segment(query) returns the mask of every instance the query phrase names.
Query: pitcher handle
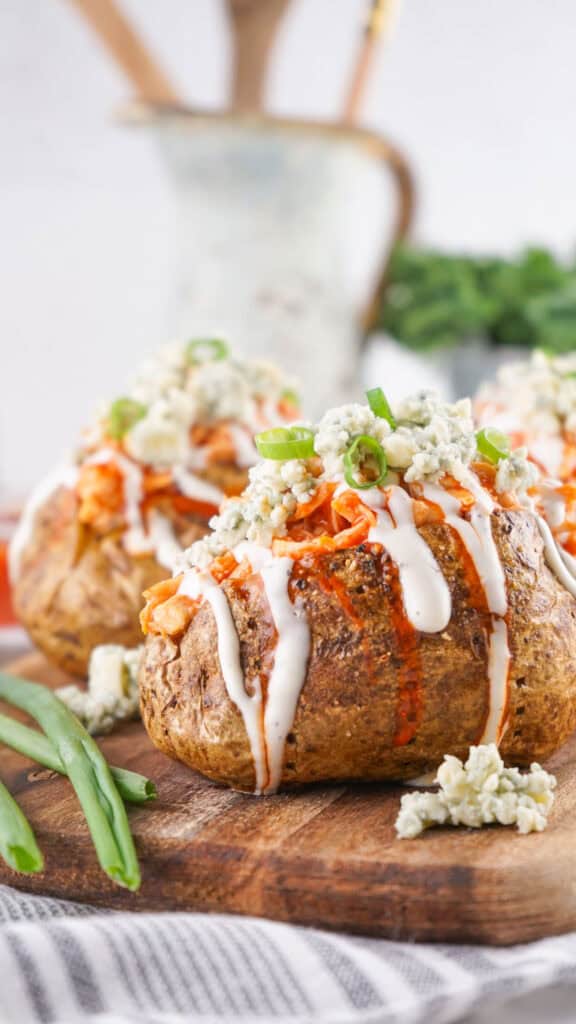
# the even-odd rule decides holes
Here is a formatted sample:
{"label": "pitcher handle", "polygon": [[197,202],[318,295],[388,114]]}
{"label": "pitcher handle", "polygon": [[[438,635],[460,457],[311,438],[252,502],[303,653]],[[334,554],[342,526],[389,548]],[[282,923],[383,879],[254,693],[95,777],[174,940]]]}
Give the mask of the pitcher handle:
{"label": "pitcher handle", "polygon": [[381,268],[372,294],[361,316],[362,335],[364,339],[378,322],[383,296],[387,283],[390,258],[394,246],[405,237],[412,223],[415,205],[415,187],[413,175],[407,160],[398,148],[384,138],[370,133],[365,140],[368,149],[381,160],[392,177],[395,189],[396,203],[396,211],[391,240],[385,251]]}

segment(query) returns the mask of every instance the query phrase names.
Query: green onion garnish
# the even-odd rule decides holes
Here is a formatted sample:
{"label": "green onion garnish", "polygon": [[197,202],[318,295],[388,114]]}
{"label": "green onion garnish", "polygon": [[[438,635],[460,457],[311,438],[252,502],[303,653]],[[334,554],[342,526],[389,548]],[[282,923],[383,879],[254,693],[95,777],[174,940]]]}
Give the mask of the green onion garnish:
{"label": "green onion garnish", "polygon": [[392,429],[396,429],[397,424],[388,401],[383,391],[380,387],[376,387],[367,391],[366,396],[369,406],[374,415],[387,421]]}
{"label": "green onion garnish", "polygon": [[276,460],[286,460],[300,458],[305,459],[314,456],[314,435],[312,430],[306,427],[295,426],[290,428],[275,428],[256,434],[255,441],[258,451],[264,458]]}
{"label": "green onion garnish", "polygon": [[101,867],[113,881],[134,891],[140,887],[140,872],[125,808],[109,768],[98,746],[78,720],[55,694],[46,687],[0,672],[0,699],[24,711],[36,720],[51,743],[75,790],[85,815]]}
{"label": "green onion garnish", "polygon": [[195,365],[207,362],[221,361],[227,358],[229,354],[229,348],[226,342],[220,339],[195,339],[188,342],[185,351],[185,357],[188,364]]}
{"label": "green onion garnish", "polygon": [[[66,770],[54,746],[44,734],[8,716],[0,714],[0,742],[53,771],[66,775]],[[110,770],[118,791],[124,800],[131,803],[141,804],[156,798],[157,794],[155,784],[146,777],[127,769],[110,766]]]}
{"label": "green onion garnish", "polygon": [[[387,460],[383,448],[376,439],[367,435],[360,435],[350,445],[344,456],[344,474],[347,484],[352,488],[361,490],[379,486],[384,482],[387,472]],[[371,480],[359,481],[354,474],[357,470],[362,468],[363,464],[375,460],[378,472],[377,476]]]}
{"label": "green onion garnish", "polygon": [[494,428],[487,427],[478,431],[476,435],[477,448],[481,455],[489,462],[494,465],[498,464],[502,460],[508,458],[510,454],[510,440],[504,433]]}
{"label": "green onion garnish", "polygon": [[43,856],[38,846],[31,826],[17,803],[5,786],[0,781],[0,855],[14,871],[25,873],[33,873],[42,871],[44,866]]}
{"label": "green onion garnish", "polygon": [[109,410],[107,422],[107,427],[108,433],[114,440],[121,440],[128,431],[141,419],[146,415],[147,410],[145,405],[133,399],[126,397],[121,397],[112,403]]}

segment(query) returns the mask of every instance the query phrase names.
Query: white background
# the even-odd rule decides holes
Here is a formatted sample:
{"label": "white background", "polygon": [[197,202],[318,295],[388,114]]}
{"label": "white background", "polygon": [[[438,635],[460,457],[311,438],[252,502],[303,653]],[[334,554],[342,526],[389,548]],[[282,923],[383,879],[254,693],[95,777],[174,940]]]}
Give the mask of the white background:
{"label": "white background", "polygon": [[[146,136],[115,123],[113,113],[130,94],[126,84],[66,0],[0,0],[0,283],[0,478],[8,491],[21,491],[53,462],[88,418],[98,397],[114,393],[129,374],[133,360],[162,341],[170,329],[175,227],[170,191],[159,158]],[[461,248],[509,250],[527,241],[546,242],[568,253],[573,245],[576,210],[576,145],[574,140],[576,3],[570,0],[405,0],[393,37],[372,80],[364,120],[397,140],[413,159],[421,190],[416,234],[425,241]],[[331,118],[338,114],[363,7],[361,0],[294,0],[276,51],[268,104],[277,113]],[[199,105],[218,106],[226,96],[228,42],[221,0],[123,0],[125,4],[187,98]]]}

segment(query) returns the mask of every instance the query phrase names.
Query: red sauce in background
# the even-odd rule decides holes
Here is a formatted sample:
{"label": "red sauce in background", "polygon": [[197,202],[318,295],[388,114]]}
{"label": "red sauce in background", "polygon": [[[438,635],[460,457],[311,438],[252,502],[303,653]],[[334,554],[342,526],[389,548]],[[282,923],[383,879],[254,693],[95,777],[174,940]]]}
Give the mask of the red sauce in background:
{"label": "red sauce in background", "polygon": [[19,520],[20,509],[14,505],[4,505],[0,510],[0,629],[17,625],[17,621],[12,604],[8,568],[8,547]]}
{"label": "red sauce in background", "polygon": [[8,571],[8,541],[0,538],[0,627],[13,626],[17,623],[12,604]]}

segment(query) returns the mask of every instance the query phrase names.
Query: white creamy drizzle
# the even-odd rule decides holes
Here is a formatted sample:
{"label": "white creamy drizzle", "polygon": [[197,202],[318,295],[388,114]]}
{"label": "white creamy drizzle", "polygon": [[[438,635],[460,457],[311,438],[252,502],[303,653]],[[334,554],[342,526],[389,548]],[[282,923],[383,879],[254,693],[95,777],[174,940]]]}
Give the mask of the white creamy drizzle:
{"label": "white creamy drizzle", "polygon": [[475,502],[470,511],[470,522],[461,517],[461,502],[439,485],[424,484],[422,490],[424,498],[439,506],[444,513],[446,523],[457,532],[471,557],[484,590],[488,608],[492,617],[488,656],[489,708],[483,733],[479,743],[500,742],[504,731],[503,718],[507,704],[510,657],[507,626],[504,618],[508,607],[505,576],[498,551],[491,530],[491,513],[495,505],[490,496],[472,475],[468,473],[463,484],[475,496]]}
{"label": "white creamy drizzle", "polygon": [[150,545],[158,563],[168,570],[173,572],[183,549],[176,535],[171,521],[157,509],[151,508],[148,514],[148,536]]}
{"label": "white creamy drizzle", "polygon": [[224,492],[220,489],[181,466],[175,465],[172,469],[172,474],[173,478],[183,495],[191,499],[212,504],[219,507],[225,497]]}
{"label": "white creamy drizzle", "polygon": [[8,566],[11,583],[15,583],[19,575],[23,553],[31,538],[36,515],[40,508],[60,486],[75,489],[78,475],[78,470],[76,466],[66,464],[57,468],[38,484],[29,497],[24,507],[17,527],[10,544],[8,554]]}
{"label": "white creamy drizzle", "polygon": [[537,525],[544,543],[544,551],[546,563],[559,580],[574,597],[576,597],[576,577],[573,572],[570,563],[567,563],[564,557],[567,553],[562,551],[555,539],[548,525],[542,517],[533,509]]}
{"label": "white creamy drizzle", "polygon": [[451,598],[448,586],[440,568],[431,550],[419,533],[414,523],[411,497],[403,488],[393,485],[386,489],[390,514],[380,507],[385,503],[385,495],[375,488],[362,494],[362,500],[376,510],[377,522],[369,531],[368,540],[383,546],[397,567],[402,588],[404,606],[408,619],[414,628],[425,633],[438,633],[446,628],[451,618]]}
{"label": "white creamy drizzle", "polygon": [[264,792],[271,793],[277,789],[281,779],[284,750],[287,736],[293,724],[298,700],[305,680],[310,648],[310,631],[305,616],[291,601],[288,586],[293,564],[290,558],[273,558],[261,571],[264,588],[278,636],[274,657],[273,667],[269,679],[264,718],[265,738],[268,756],[269,776]]}
{"label": "white creamy drizzle", "polygon": [[241,468],[248,468],[257,464],[259,460],[259,456],[251,435],[247,429],[238,424],[232,422],[227,425],[234,448],[237,465]]}
{"label": "white creamy drizzle", "polygon": [[222,673],[228,696],[241,712],[253,759],[256,779],[256,792],[262,792],[268,781],[267,775],[265,747],[261,727],[261,712],[262,696],[259,678],[253,680],[254,692],[252,696],[247,693],[241,663],[239,638],[228,601],[225,593],[209,573],[192,570],[185,574],[180,584],[178,592],[195,600],[202,596],[210,605],[216,622],[218,642],[218,654]]}
{"label": "white creamy drizzle", "polygon": [[[424,484],[422,488],[423,496],[432,503],[438,505],[444,513],[445,520],[460,536],[473,562],[485,592],[488,606],[491,613],[501,616],[505,615],[507,610],[507,601],[505,577],[498,551],[492,536],[490,519],[493,503],[489,495],[484,492],[483,498],[475,494],[476,500],[470,511],[470,521],[462,518],[460,501],[437,484]],[[468,489],[469,481],[463,485]]]}
{"label": "white creamy drizzle", "polygon": [[222,672],[228,695],[242,713],[255,767],[257,793],[271,793],[276,791],[280,783],[286,738],[292,727],[299,697],[305,680],[310,648],[310,630],[302,611],[292,603],[289,592],[289,582],[293,564],[289,557],[275,558],[269,548],[243,541],[233,551],[236,560],[248,559],[254,571],[260,573],[277,635],[273,665],[268,682],[262,733],[260,719],[262,696],[259,680],[255,681],[257,689],[254,698],[246,693],[241,665],[239,639],[225,593],[208,574],[192,570],[184,576],[178,591],[195,599],[201,595],[211,604],[218,630],[218,650]]}
{"label": "white creamy drizzle", "polygon": [[545,438],[539,438],[529,439],[528,444],[530,456],[538,462],[545,470],[547,474],[554,476],[559,473],[564,458],[565,446],[565,440],[561,437],[549,436]]}
{"label": "white creamy drizzle", "polygon": [[101,464],[112,463],[116,464],[122,473],[123,481],[123,494],[124,502],[123,515],[128,528],[123,536],[123,544],[127,551],[133,555],[148,553],[150,549],[150,541],[147,535],[143,519],[141,505],[143,496],[142,481],[142,470],[140,466],[120,453],[109,449],[105,449],[94,454],[86,462],[92,464]]}
{"label": "white creamy drizzle", "polygon": [[492,743],[500,744],[507,727],[505,715],[508,698],[508,681],[511,656],[508,640],[508,631],[506,622],[504,618],[493,618],[489,647],[488,666],[488,674],[490,690],[490,698],[488,714],[481,738],[477,741],[478,745]]}
{"label": "white creamy drizzle", "polygon": [[566,516],[566,504],[565,500],[558,490],[562,485],[560,481],[552,480],[545,480],[539,485],[538,492],[538,501],[543,510],[545,520],[552,529],[559,527],[564,523]]}

